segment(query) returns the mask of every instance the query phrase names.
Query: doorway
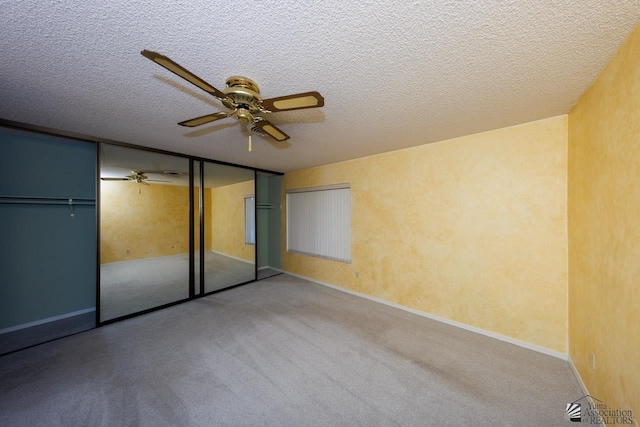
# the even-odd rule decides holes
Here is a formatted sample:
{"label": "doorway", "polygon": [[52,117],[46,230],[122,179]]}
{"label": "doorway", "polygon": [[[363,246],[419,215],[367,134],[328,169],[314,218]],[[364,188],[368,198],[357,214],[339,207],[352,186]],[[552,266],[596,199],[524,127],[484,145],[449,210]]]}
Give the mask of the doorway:
{"label": "doorway", "polygon": [[281,246],[282,214],[282,176],[280,175],[258,172],[256,179],[256,200],[257,236],[257,244],[258,248],[257,255],[257,266],[258,270],[257,275],[258,280],[274,276],[282,273],[281,266]]}

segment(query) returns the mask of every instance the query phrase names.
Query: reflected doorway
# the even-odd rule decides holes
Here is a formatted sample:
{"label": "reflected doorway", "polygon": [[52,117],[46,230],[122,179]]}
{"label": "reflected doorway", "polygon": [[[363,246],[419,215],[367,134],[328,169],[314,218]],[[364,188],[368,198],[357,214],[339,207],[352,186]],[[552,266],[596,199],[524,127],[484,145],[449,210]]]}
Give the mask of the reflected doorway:
{"label": "reflected doorway", "polygon": [[[194,190],[198,192],[198,209],[199,215],[197,226],[202,223],[196,248],[197,269],[196,280],[196,289],[199,283],[205,294],[240,284],[255,280],[256,276],[255,225],[255,209],[252,204],[255,193],[255,171],[247,169],[209,162],[196,162]],[[200,241],[205,242],[201,246]]]}

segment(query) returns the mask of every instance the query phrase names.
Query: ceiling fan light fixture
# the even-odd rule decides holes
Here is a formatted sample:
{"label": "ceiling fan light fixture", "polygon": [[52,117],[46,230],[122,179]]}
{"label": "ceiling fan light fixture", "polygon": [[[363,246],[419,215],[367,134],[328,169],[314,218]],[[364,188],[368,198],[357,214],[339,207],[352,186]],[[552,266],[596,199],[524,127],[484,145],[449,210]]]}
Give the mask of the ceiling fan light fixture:
{"label": "ceiling fan light fixture", "polygon": [[249,110],[248,110],[244,108],[238,108],[236,112],[236,115],[239,121],[245,122],[249,122],[253,121],[253,118]]}

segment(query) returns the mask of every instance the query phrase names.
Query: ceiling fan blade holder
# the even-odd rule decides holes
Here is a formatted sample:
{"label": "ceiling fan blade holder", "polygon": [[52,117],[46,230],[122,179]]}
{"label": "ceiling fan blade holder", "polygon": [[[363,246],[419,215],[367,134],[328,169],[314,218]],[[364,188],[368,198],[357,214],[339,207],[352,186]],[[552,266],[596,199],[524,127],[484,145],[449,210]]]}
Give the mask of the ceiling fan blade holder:
{"label": "ceiling fan blade holder", "polygon": [[196,127],[208,123],[229,117],[234,113],[218,112],[216,113],[210,114],[191,119],[178,123],[179,125],[187,127]]}
{"label": "ceiling fan blade holder", "polygon": [[225,94],[194,74],[167,57],[156,52],[146,50],[142,50],[141,54],[182,78],[217,98],[223,99],[226,97]]}
{"label": "ceiling fan blade holder", "polygon": [[272,112],[286,111],[302,109],[324,107],[324,98],[316,91],[312,91],[310,92],[300,93],[281,97],[265,99],[262,103],[263,108]]}
{"label": "ceiling fan blade holder", "polygon": [[267,136],[268,134],[264,131],[261,128],[257,127],[255,120],[254,122],[248,123],[246,127],[249,131],[263,136]]}

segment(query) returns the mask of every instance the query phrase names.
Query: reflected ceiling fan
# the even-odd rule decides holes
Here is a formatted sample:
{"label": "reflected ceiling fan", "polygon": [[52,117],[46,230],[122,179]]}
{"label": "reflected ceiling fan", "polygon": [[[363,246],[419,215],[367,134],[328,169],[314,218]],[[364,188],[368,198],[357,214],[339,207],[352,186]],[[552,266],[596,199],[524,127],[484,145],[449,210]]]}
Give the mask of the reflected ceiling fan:
{"label": "reflected ceiling fan", "polygon": [[180,126],[194,127],[229,117],[234,116],[241,122],[246,122],[248,130],[261,135],[267,135],[278,141],[285,141],[290,137],[266,119],[257,115],[277,112],[320,107],[324,107],[324,99],[318,92],[314,91],[295,94],[274,98],[262,99],[258,85],[249,78],[237,76],[229,77],[226,81],[226,89],[220,91],[167,57],[153,51],[143,50],[141,54],[182,78],[188,81],[221,101],[232,112],[218,112],[191,119],[178,123]]}
{"label": "reflected ceiling fan", "polygon": [[164,171],[156,172],[151,171],[147,172],[133,170],[131,174],[121,178],[115,177],[104,177],[100,180],[107,181],[130,181],[145,185],[150,185],[149,182],[170,182],[172,181],[149,179],[145,173],[164,173]]}

